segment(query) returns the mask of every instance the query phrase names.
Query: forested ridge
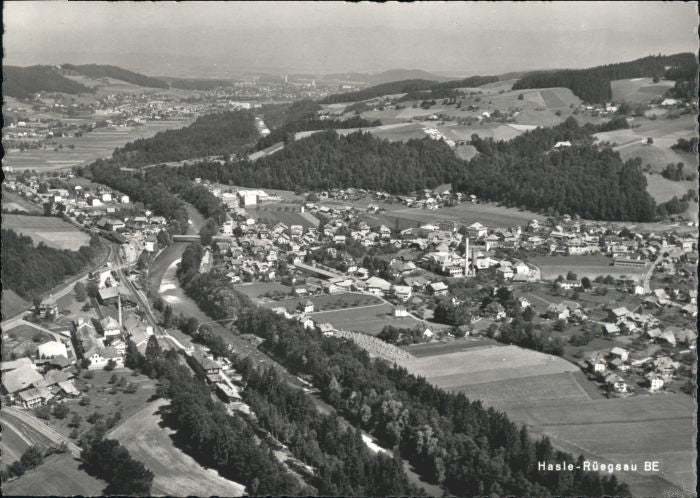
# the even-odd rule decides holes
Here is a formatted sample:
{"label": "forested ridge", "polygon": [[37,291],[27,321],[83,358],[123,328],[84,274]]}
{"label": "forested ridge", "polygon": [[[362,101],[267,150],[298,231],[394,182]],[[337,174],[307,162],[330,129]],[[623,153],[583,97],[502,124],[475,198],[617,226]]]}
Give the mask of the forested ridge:
{"label": "forested ridge", "polygon": [[83,65],[63,64],[61,68],[67,70],[95,79],[103,78],[107,77],[133,84],[138,86],[164,89],[169,87],[167,83],[161,80],[138,73],[127,70],[117,66],[92,64]]}
{"label": "forested ridge", "polygon": [[40,66],[21,67],[15,66],[3,66],[2,70],[3,74],[3,95],[23,99],[32,98],[34,94],[40,92],[60,92],[70,94],[93,93],[94,90],[77,82],[65,77],[54,66]]}
{"label": "forested ridge", "polygon": [[512,207],[521,207],[553,214],[576,214],[589,219],[633,221],[652,221],[656,215],[656,205],[646,189],[647,183],[641,168],[641,161],[637,158],[623,162],[618,153],[607,147],[600,148],[585,144],[551,150],[558,141],[583,141],[591,139],[587,129],[579,127],[572,117],[563,123],[551,129],[539,128],[525,133],[508,142],[472,137],[472,143],[481,154],[471,159],[454,186],[457,191],[468,191],[486,200],[497,201]]}
{"label": "forested ridge", "polygon": [[325,104],[351,102],[365,100],[386,95],[405,93],[408,95],[402,100],[432,98],[447,98],[455,95],[454,89],[468,87],[476,87],[499,80],[499,76],[473,76],[458,80],[454,80],[443,82],[438,82],[430,80],[416,79],[398,81],[380,84],[357,91],[330,95],[319,101]]}
{"label": "forested ridge", "polygon": [[227,164],[201,163],[180,168],[181,173],[191,178],[197,177],[249,187],[260,187],[282,189],[297,188],[321,190],[336,187],[351,187],[377,190],[382,189],[394,193],[408,193],[417,189],[432,188],[442,183],[449,182],[464,166],[447,145],[441,142],[432,140],[411,140],[405,144],[380,140],[367,133],[354,133],[341,137],[332,130],[315,134],[309,137],[289,144],[282,150],[273,155],[259,159],[254,163],[243,161]]}
{"label": "forested ridge", "polygon": [[174,161],[178,161],[206,156],[236,153],[243,146],[253,143],[258,135],[253,114],[247,111],[227,111],[200,116],[194,123],[184,128],[164,131],[150,138],[137,140],[115,150],[112,157],[107,162],[116,163],[123,167],[138,168],[146,165]]}
{"label": "forested ridge", "polygon": [[[307,330],[297,321],[287,319],[267,309],[253,306],[245,296],[235,297],[238,293],[223,275],[212,273],[200,275],[192,271],[182,280],[186,292],[201,305],[216,309],[211,318],[225,316],[236,317],[236,325],[241,332],[254,334],[264,339],[263,348],[293,373],[305,377],[320,389],[321,397],[357,428],[362,428],[377,438],[380,444],[407,459],[425,480],[443,486],[450,493],[460,496],[493,495],[623,495],[628,493],[627,485],[618,483],[617,478],[578,470],[563,477],[562,473],[537,471],[537,461],[580,462],[582,458],[554,450],[548,438],[533,440],[526,429],[511,422],[506,415],[468,400],[463,394],[448,393],[409,373],[380,360],[376,361],[352,342],[324,336],[317,330]],[[249,368],[243,370],[251,386],[245,397],[261,411],[262,422],[272,430],[285,434],[284,427],[313,426],[315,417],[306,403],[280,383],[268,378],[270,372],[251,372]],[[306,444],[287,431],[285,437],[300,451],[306,451]],[[234,300],[212,298],[212,289],[221,289]],[[356,447],[356,437],[347,435],[345,448]],[[340,451],[335,444],[327,446],[329,452]],[[324,451],[322,447],[314,450],[320,457]],[[261,395],[268,395],[266,400],[259,400]]]}
{"label": "forested ridge", "polygon": [[1,261],[2,285],[7,288],[28,299],[41,294],[57,285],[67,278],[78,273],[89,265],[97,255],[100,247],[99,237],[94,236],[90,239],[89,245],[81,247],[78,251],[61,250],[46,246],[42,243],[35,245],[30,237],[22,235],[10,229],[2,229],[1,233],[2,249],[0,253]]}
{"label": "forested ridge", "polygon": [[[611,81],[616,80],[643,77],[651,77],[656,78],[665,77],[672,80],[696,80],[698,64],[696,55],[689,53],[680,53],[667,56],[660,55],[641,58],[633,61],[606,65],[577,70],[540,71],[526,74],[513,85],[513,90],[536,88],[563,87],[571,89],[573,93],[586,102],[599,103],[610,101],[612,97]],[[667,71],[666,66],[672,66]]]}
{"label": "forested ridge", "polygon": [[[303,189],[320,190],[351,187],[405,194],[451,182],[456,191],[476,195],[483,199],[532,210],[576,214],[590,219],[644,221],[653,220],[656,214],[654,201],[646,191],[646,181],[638,160],[621,161],[619,154],[609,148],[593,145],[591,134],[599,129],[591,126],[580,127],[573,117],[556,127],[535,129],[506,142],[472,136],[472,143],[480,153],[468,162],[458,159],[450,148],[441,141],[413,139],[405,143],[383,141],[365,133],[354,133],[343,137],[329,130],[289,144],[283,150],[254,162],[242,161],[225,164],[203,162],[185,166],[177,172],[192,178],[199,177],[222,183],[262,188],[288,189],[292,186]],[[573,147],[551,150],[558,141],[574,141]],[[627,126],[620,121],[606,124],[606,129]]]}

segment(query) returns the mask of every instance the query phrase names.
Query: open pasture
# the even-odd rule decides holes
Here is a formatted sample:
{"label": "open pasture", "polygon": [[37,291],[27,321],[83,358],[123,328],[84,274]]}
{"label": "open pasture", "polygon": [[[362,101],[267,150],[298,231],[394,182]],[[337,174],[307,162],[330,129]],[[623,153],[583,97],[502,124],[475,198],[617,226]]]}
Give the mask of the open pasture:
{"label": "open pasture", "polygon": [[0,424],[2,428],[2,438],[0,438],[0,448],[2,451],[2,465],[8,465],[20,458],[24,451],[31,446],[35,446],[41,449],[45,449],[54,446],[54,442],[40,431],[8,411],[2,410],[0,413]]}
{"label": "open pasture", "polygon": [[154,473],[155,477],[152,485],[151,494],[159,496],[240,496],[245,494],[244,486],[221,477],[216,471],[202,467],[192,458],[176,447],[172,439],[173,430],[162,426],[160,409],[166,404],[165,400],[160,399],[148,404],[126,420],[116,429],[106,436],[117,440],[128,449],[132,457],[141,462]]}
{"label": "open pasture", "polygon": [[612,95],[612,100],[616,102],[624,101],[632,103],[648,103],[657,98],[662,96],[674,85],[673,81],[660,80],[655,84],[652,78],[633,78],[631,79],[616,80],[611,81]]}
{"label": "open pasture", "polygon": [[475,348],[479,348],[495,346],[502,346],[502,344],[492,339],[486,338],[478,338],[467,337],[454,340],[438,341],[421,344],[417,344],[404,347],[409,353],[418,358],[437,356],[445,354],[469,350]]}
{"label": "open pasture", "polygon": [[98,496],[102,495],[107,483],[88,474],[80,468],[80,462],[69,454],[65,453],[49,456],[38,468],[27,471],[21,478],[3,484],[3,493],[7,496]]}
{"label": "open pasture", "polygon": [[383,304],[382,300],[375,296],[365,294],[353,293],[341,293],[337,294],[324,294],[307,297],[302,297],[273,302],[266,303],[267,306],[274,307],[284,307],[290,312],[298,309],[299,303],[305,303],[307,300],[313,303],[315,312],[354,308],[361,307],[378,306]]}
{"label": "open pasture", "polygon": [[670,200],[673,196],[681,197],[686,194],[689,189],[693,189],[697,190],[697,181],[675,181],[669,180],[658,174],[646,174],[647,184],[647,190],[657,203],[661,203]]}
{"label": "open pasture", "polygon": [[82,232],[72,225],[59,218],[55,217],[29,216],[25,215],[2,214],[2,223],[4,228],[8,228],[27,236],[31,237],[35,245],[37,245],[42,242],[46,245],[58,249],[62,249],[77,250],[84,245],[88,244],[90,239],[88,235]]}
{"label": "open pasture", "polygon": [[414,359],[407,363],[406,367],[411,371],[428,379],[431,383],[446,389],[460,389],[466,386],[487,382],[506,381],[542,375],[577,371],[578,367],[560,358],[515,346],[503,346],[499,347],[474,348],[470,350],[444,354],[437,357],[426,357]]}
{"label": "open pasture", "polygon": [[626,276],[633,279],[641,280],[647,269],[619,267],[612,266],[612,260],[601,255],[581,255],[579,256],[537,256],[529,259],[529,262],[537,266],[541,271],[541,280],[551,280],[555,279],[560,275],[566,277],[568,271],[572,271],[576,274],[578,278],[586,277],[593,279],[598,276],[605,276],[610,275],[617,277]]}
{"label": "open pasture", "polygon": [[269,292],[281,292],[290,293],[291,288],[280,283],[276,282],[255,282],[253,283],[239,284],[235,286],[236,290],[248,296],[249,298],[254,299],[258,298]]}
{"label": "open pasture", "polygon": [[[402,218],[410,221],[408,227],[415,227],[417,223],[423,224],[435,222],[439,220],[453,220],[468,225],[478,221],[483,224],[492,227],[507,227],[519,225],[525,225],[532,219],[543,221],[544,217],[533,212],[503,207],[485,203],[477,204],[463,203],[453,207],[431,210],[411,208],[400,206],[393,210],[383,213],[386,218]],[[389,226],[395,226],[393,222]]]}
{"label": "open pasture", "polygon": [[278,223],[283,223],[289,226],[294,225],[301,225],[305,228],[313,226],[318,226],[319,223],[314,221],[318,221],[315,217],[311,218],[308,213],[300,213],[300,204],[265,203],[267,204],[261,204],[256,207],[246,207],[246,212],[252,217],[258,220],[269,220],[271,225]]}
{"label": "open pasture", "polygon": [[[342,330],[350,330],[364,333],[372,335],[377,335],[385,326],[389,325],[400,328],[413,328],[422,322],[410,316],[409,317],[395,318],[393,315],[393,306],[389,304],[378,304],[355,308],[341,309],[333,311],[321,312],[316,312],[311,314],[311,318],[317,323],[322,323],[329,322],[335,327]],[[435,328],[433,324],[430,324],[431,328]]]}
{"label": "open pasture", "polygon": [[9,288],[2,289],[0,309],[2,310],[2,316],[3,318],[12,316],[24,309],[31,304],[30,302],[25,300]]}
{"label": "open pasture", "polygon": [[[462,392],[470,399],[480,400],[487,404],[496,408],[505,408],[522,402],[526,399],[533,404],[549,401],[558,401],[565,403],[576,400],[590,400],[589,393],[582,387],[581,382],[575,375],[576,371],[532,376],[521,378],[512,378],[505,381],[495,381],[451,387],[450,390]],[[589,382],[585,378],[583,382]]]}
{"label": "open pasture", "polygon": [[2,194],[2,209],[10,211],[17,210],[33,213],[42,213],[41,209],[36,205],[17,194],[8,190],[3,189]]}

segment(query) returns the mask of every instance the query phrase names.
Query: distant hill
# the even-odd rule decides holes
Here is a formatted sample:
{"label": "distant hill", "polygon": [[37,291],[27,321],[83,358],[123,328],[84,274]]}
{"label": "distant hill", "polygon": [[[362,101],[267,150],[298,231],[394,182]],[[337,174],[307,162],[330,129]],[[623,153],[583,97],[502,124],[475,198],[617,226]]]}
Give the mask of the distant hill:
{"label": "distant hill", "polygon": [[374,85],[406,80],[414,80],[418,79],[427,80],[438,82],[453,80],[455,78],[442,76],[422,70],[416,69],[393,69],[377,73],[340,73],[330,74],[323,76],[323,80],[337,80],[358,82],[362,82]]}
{"label": "distant hill", "polygon": [[159,79],[151,77],[115,66],[109,65],[100,65],[96,64],[82,65],[64,64],[60,67],[64,70],[71,71],[95,79],[107,77],[119,80],[139,86],[144,87],[169,89],[168,83]]}
{"label": "distant hill", "polygon": [[415,100],[433,98],[444,98],[452,96],[454,89],[464,87],[475,87],[500,80],[498,76],[472,76],[459,80],[451,80],[440,82],[422,79],[414,79],[390,82],[373,86],[357,91],[330,95],[319,102],[326,104],[366,100],[386,95],[405,93],[408,99]]}
{"label": "distant hill", "polygon": [[3,94],[7,96],[18,98],[28,98],[38,92],[58,92],[70,94],[89,93],[93,93],[92,89],[63,76],[57,68],[53,66],[32,66],[28,67],[8,66],[3,66]]}
{"label": "distant hill", "polygon": [[513,85],[513,90],[537,88],[565,87],[571,89],[573,93],[586,102],[597,103],[609,101],[612,97],[611,81],[625,79],[645,77],[659,78],[663,77],[678,81],[695,79],[698,71],[697,56],[691,53],[680,53],[666,56],[662,55],[645,57],[633,61],[600,66],[578,70],[563,70],[531,72],[525,75]]}
{"label": "distant hill", "polygon": [[232,85],[232,80],[221,79],[179,78],[163,76],[158,78],[168,84],[172,88],[191,90],[198,90],[205,91],[223,87],[227,87]]}

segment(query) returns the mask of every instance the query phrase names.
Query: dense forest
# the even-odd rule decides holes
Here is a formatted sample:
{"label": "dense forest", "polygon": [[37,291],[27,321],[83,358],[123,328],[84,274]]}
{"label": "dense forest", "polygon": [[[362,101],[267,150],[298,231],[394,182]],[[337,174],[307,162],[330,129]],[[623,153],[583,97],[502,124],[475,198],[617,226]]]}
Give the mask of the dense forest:
{"label": "dense forest", "polygon": [[[536,461],[578,462],[572,455],[554,450],[548,437],[533,441],[525,427],[518,427],[504,414],[470,401],[462,394],[448,393],[409,373],[404,369],[371,359],[368,354],[350,341],[324,336],[319,332],[305,329],[299,322],[287,319],[267,309],[252,306],[246,297],[237,298],[240,307],[213,302],[210,298],[212,288],[225,288],[237,295],[223,275],[211,273],[194,277],[185,284],[185,291],[199,303],[220,308],[211,318],[226,316],[237,318],[236,325],[241,332],[254,334],[264,339],[263,347],[293,373],[305,377],[321,390],[321,397],[357,428],[362,428],[377,438],[380,444],[407,458],[421,476],[431,482],[445,487],[450,493],[461,496],[493,494],[544,495],[615,495],[628,493],[628,489],[613,476],[602,477],[596,473],[578,471],[563,477],[562,473],[537,471]],[[305,405],[282,387],[280,392],[258,404],[265,423],[280,430],[299,417],[291,408]],[[271,393],[280,382],[265,381],[265,373],[251,377],[255,386],[245,395],[256,403],[258,393]],[[279,408],[291,406],[286,412]]]}
{"label": "dense forest", "polygon": [[164,89],[168,88],[168,84],[161,80],[115,66],[111,65],[103,65],[93,64],[83,65],[63,64],[60,68],[70,71],[95,79],[105,78],[106,77],[115,79],[143,87],[160,88]]}
{"label": "dense forest", "polygon": [[[595,103],[601,103],[612,100],[612,92],[610,82],[616,80],[643,77],[649,77],[658,78],[663,77],[674,80],[695,80],[697,73],[697,57],[691,53],[680,53],[675,55],[665,56],[649,56],[628,62],[605,65],[586,69],[574,70],[543,71],[528,73],[517,81],[513,86],[513,90],[536,88],[563,87],[571,89],[573,93],[586,102]],[[671,66],[670,70],[666,70],[667,66]]]}
{"label": "dense forest", "polygon": [[558,141],[578,141],[591,139],[589,133],[578,125],[572,117],[563,123],[551,129],[539,128],[525,133],[508,142],[472,137],[472,143],[480,153],[472,159],[454,184],[456,190],[475,194],[484,200],[497,201],[511,207],[522,207],[551,214],[577,214],[587,219],[634,221],[652,221],[655,217],[655,203],[646,190],[647,184],[641,168],[641,160],[637,158],[623,162],[618,153],[609,148],[598,148],[586,144],[551,150]]}
{"label": "dense forest", "polygon": [[77,251],[61,250],[46,246],[42,243],[35,246],[31,238],[17,233],[9,229],[2,229],[1,233],[2,249],[0,256],[2,265],[1,272],[2,285],[25,298],[30,299],[41,294],[57,285],[69,277],[78,273],[89,265],[97,255],[101,244],[97,236],[91,237],[89,245],[83,246]]}
{"label": "dense forest", "polygon": [[[283,150],[252,163],[245,161],[222,164],[204,162],[185,166],[177,171],[191,178],[199,177],[223,183],[251,187],[285,189],[292,185],[301,189],[323,190],[336,187],[353,187],[402,194],[451,182],[457,191],[476,195],[483,199],[542,212],[577,214],[588,219],[642,221],[654,220],[656,204],[646,191],[646,182],[639,160],[622,161],[617,153],[608,148],[599,148],[591,144],[591,133],[600,129],[591,126],[579,127],[574,117],[553,128],[537,128],[507,142],[473,136],[472,143],[480,153],[466,163],[457,158],[449,147],[442,142],[428,139],[409,141],[405,143],[383,141],[365,133],[356,133],[341,137],[330,130],[287,145]],[[604,124],[602,129],[611,129],[628,125],[623,119]],[[575,141],[573,147],[551,150],[558,141]]]}
{"label": "dense forest", "polygon": [[3,66],[3,95],[22,99],[31,98],[35,93],[42,92],[60,92],[70,94],[93,93],[94,90],[77,82],[65,77],[53,66],[32,66],[28,67],[8,66]]}
{"label": "dense forest", "polygon": [[179,171],[191,178],[199,177],[227,184],[266,188],[287,189],[291,186],[302,189],[322,190],[334,187],[352,187],[376,190],[381,189],[397,194],[411,192],[417,189],[433,188],[440,184],[452,181],[464,165],[445,143],[428,139],[411,140],[405,144],[380,140],[367,133],[354,133],[347,136],[339,136],[333,131],[325,131],[292,143],[273,155],[259,159],[254,163],[244,161],[223,165],[215,163],[200,163],[183,167]]}
{"label": "dense forest", "polygon": [[228,154],[238,152],[242,146],[254,142],[258,135],[253,113],[245,111],[228,111],[200,116],[193,124],[181,129],[163,131],[150,138],[137,140],[115,150],[109,162],[117,163],[123,167],[136,168],[152,164],[174,161],[178,161],[206,156]]}

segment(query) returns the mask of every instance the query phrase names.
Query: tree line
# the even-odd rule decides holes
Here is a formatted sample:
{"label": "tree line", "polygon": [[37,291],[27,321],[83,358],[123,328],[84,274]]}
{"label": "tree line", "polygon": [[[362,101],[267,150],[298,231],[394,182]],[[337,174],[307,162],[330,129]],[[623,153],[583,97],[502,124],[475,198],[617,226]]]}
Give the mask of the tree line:
{"label": "tree line", "polygon": [[[628,493],[627,486],[619,483],[614,476],[601,477],[598,473],[578,472],[565,476],[560,473],[537,471],[536,462],[544,460],[578,462],[572,455],[554,450],[548,437],[533,441],[526,428],[512,423],[505,414],[483,407],[480,402],[469,401],[462,393],[448,393],[411,374],[407,370],[374,360],[354,343],[337,338],[324,336],[317,330],[311,331],[295,320],[289,320],[269,310],[253,306],[245,296],[237,298],[242,307],[214,305],[220,309],[211,318],[226,316],[236,319],[237,328],[242,332],[255,334],[264,340],[262,347],[294,374],[302,376],[321,389],[322,398],[355,426],[368,432],[378,439],[381,445],[408,459],[421,476],[457,495],[498,494],[558,495],[571,494],[595,495]],[[210,292],[217,286],[223,286],[238,294],[224,278],[209,274],[192,280],[208,279],[210,286],[198,288],[190,285],[188,293],[198,304],[211,306]]]}
{"label": "tree line", "polygon": [[200,116],[193,124],[180,129],[163,131],[150,138],[139,139],[115,150],[111,159],[105,161],[109,163],[117,164],[121,167],[137,168],[147,165],[207,156],[229,154],[238,152],[242,146],[252,143],[258,136],[253,114],[248,111],[227,111]]}
{"label": "tree line", "polygon": [[[652,77],[656,79],[663,76],[669,79],[681,79],[692,73],[693,67],[697,75],[697,65],[696,56],[691,53],[681,53],[667,56],[650,56],[627,62],[613,64],[578,70],[568,70],[542,71],[529,73],[520,78],[513,86],[513,90],[536,88],[565,87],[571,89],[573,93],[586,102],[595,103],[602,103],[611,100],[612,96],[611,81],[616,80],[643,77]],[[667,72],[666,66],[672,66]]]}
{"label": "tree line", "polygon": [[111,65],[88,64],[84,65],[62,64],[61,69],[70,71],[96,79],[107,78],[111,78],[119,80],[139,86],[165,89],[170,88],[168,84],[162,80],[124,69],[120,67]]}
{"label": "tree line", "polygon": [[1,272],[3,286],[11,289],[19,295],[28,299],[32,299],[59,284],[67,278],[78,273],[86,268],[97,257],[101,244],[98,237],[94,235],[90,238],[90,242],[76,251],[58,249],[47,246],[43,243],[35,245],[29,236],[22,235],[10,229],[2,229],[1,233],[2,247],[0,254],[2,265]]}

